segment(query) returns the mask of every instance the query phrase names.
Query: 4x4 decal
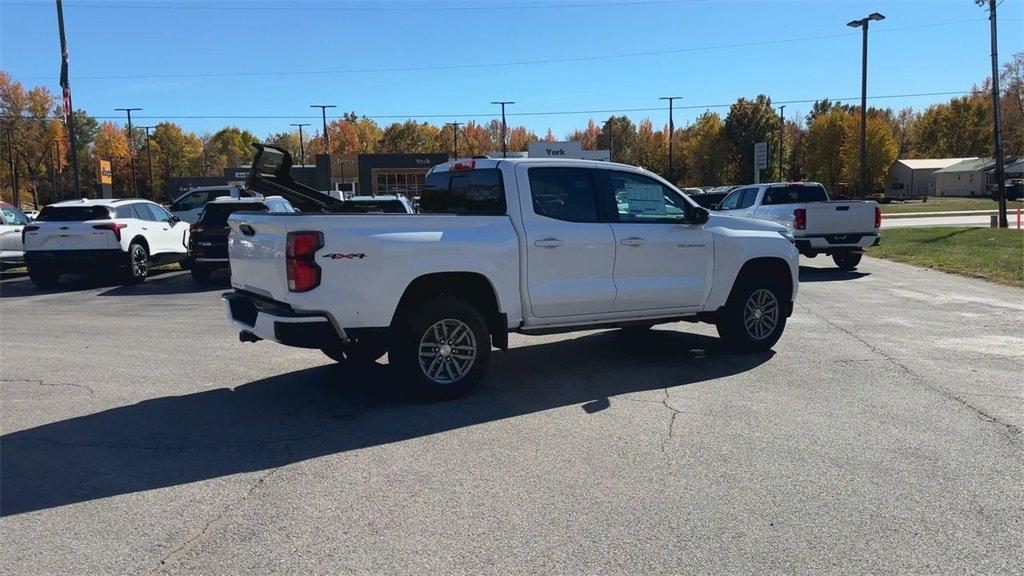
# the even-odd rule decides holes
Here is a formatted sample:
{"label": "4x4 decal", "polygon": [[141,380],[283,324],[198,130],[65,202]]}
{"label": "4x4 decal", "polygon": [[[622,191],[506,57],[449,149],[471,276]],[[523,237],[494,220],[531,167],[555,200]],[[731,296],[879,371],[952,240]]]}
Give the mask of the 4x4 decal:
{"label": "4x4 decal", "polygon": [[324,255],[325,258],[329,258],[334,260],[343,259],[362,259],[367,256],[363,253],[355,253],[347,254],[336,253],[332,254],[328,254]]}

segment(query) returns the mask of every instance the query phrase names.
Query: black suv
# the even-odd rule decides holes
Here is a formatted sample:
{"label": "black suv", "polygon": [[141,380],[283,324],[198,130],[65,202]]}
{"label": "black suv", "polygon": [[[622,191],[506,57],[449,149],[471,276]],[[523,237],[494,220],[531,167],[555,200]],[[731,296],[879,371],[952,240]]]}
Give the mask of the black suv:
{"label": "black suv", "polygon": [[188,258],[193,279],[199,283],[208,283],[215,271],[223,269],[230,271],[227,240],[230,228],[227,223],[229,215],[235,212],[244,211],[290,213],[296,211],[289,202],[280,197],[254,198],[250,197],[236,198],[225,197],[217,199],[206,204],[196,223],[191,225],[188,249]]}

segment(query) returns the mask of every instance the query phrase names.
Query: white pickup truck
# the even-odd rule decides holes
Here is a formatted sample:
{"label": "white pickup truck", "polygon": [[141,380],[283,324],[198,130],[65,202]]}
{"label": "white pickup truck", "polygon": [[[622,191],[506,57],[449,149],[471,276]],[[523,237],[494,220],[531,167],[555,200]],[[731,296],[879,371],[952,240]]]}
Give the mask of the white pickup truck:
{"label": "white pickup truck", "polygon": [[813,182],[789,182],[752,185],[736,189],[723,199],[717,209],[718,213],[770,221],[787,226],[795,238],[796,245],[802,255],[813,258],[819,254],[831,255],[839,269],[852,270],[859,264],[865,248],[879,244],[880,238],[881,213],[877,203],[870,201],[830,201],[824,186]]}
{"label": "white pickup truck", "polygon": [[287,214],[237,212],[230,217],[229,252],[233,291],[223,295],[227,315],[239,328],[242,341],[272,340],[287,345],[319,349],[340,362],[373,362],[388,352],[390,366],[415,395],[431,399],[455,398],[472,390],[486,371],[492,347],[507,349],[509,333],[540,334],[612,327],[643,328],[679,320],[714,322],[727,346],[742,352],[770,349],[781,335],[798,289],[798,254],[791,234],[781,225],[709,214],[661,178],[640,168],[604,162],[551,159],[477,159],[435,166],[426,177],[418,214],[338,214],[343,203],[292,181],[288,153],[270,146],[258,145],[248,186],[259,193],[284,196],[302,212]]}

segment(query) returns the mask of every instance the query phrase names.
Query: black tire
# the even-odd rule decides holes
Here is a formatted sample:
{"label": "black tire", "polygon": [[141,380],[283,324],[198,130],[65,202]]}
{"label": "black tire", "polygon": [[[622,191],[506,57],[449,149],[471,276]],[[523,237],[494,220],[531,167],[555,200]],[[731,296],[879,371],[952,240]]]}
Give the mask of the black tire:
{"label": "black tire", "polygon": [[191,276],[196,283],[203,284],[207,284],[211,281],[212,271],[211,269],[195,264],[193,264],[190,269]]}
{"label": "black tire", "polygon": [[179,266],[184,270],[188,270],[193,266],[194,260],[190,257],[186,257],[178,262]]}
{"label": "black tire", "polygon": [[321,348],[322,352],[333,360],[341,364],[356,365],[368,365],[374,363],[387,353],[387,346],[385,342],[374,340],[361,340],[346,344]]}
{"label": "black tire", "polygon": [[389,346],[389,362],[403,387],[413,398],[423,401],[443,401],[462,397],[473,391],[479,384],[489,365],[491,346],[490,333],[482,316],[475,308],[452,297],[439,297],[421,303],[403,317],[397,320],[392,332],[392,340]]}
{"label": "black tire", "polygon": [[149,254],[145,245],[139,242],[132,242],[128,250],[127,257],[127,261],[123,275],[125,284],[138,284],[144,282],[149,273]]}
{"label": "black tire", "polygon": [[844,271],[851,271],[856,269],[860,262],[863,255],[863,253],[859,251],[838,251],[833,253],[832,257],[838,268]]}
{"label": "black tire", "polygon": [[42,289],[46,289],[55,287],[58,285],[61,274],[55,270],[37,269],[28,268],[28,275],[33,284]]}
{"label": "black tire", "polygon": [[642,338],[650,335],[651,331],[654,326],[653,324],[645,324],[643,325],[634,325],[622,327],[617,333],[619,336],[629,338]]}
{"label": "black tire", "polygon": [[743,353],[769,350],[780,338],[785,328],[787,317],[788,294],[780,282],[768,277],[748,276],[737,280],[727,303],[719,312],[716,324],[717,330],[725,345],[735,351]]}

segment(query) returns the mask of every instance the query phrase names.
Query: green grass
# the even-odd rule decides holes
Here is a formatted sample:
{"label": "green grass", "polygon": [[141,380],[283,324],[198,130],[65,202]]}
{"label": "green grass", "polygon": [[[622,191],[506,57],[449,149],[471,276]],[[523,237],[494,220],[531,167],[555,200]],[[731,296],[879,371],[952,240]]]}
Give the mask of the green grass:
{"label": "green grass", "polygon": [[1024,287],[1024,232],[1011,229],[972,228],[906,228],[883,230],[881,245],[867,250],[868,255],[935,269],[966,276],[975,277],[1013,286]]}
{"label": "green grass", "polygon": [[[929,197],[928,202],[893,203],[880,205],[883,214],[910,214],[918,212],[967,211],[988,210],[998,210],[998,203],[990,198]],[[1018,203],[1008,201],[1008,210],[1015,210]]]}

